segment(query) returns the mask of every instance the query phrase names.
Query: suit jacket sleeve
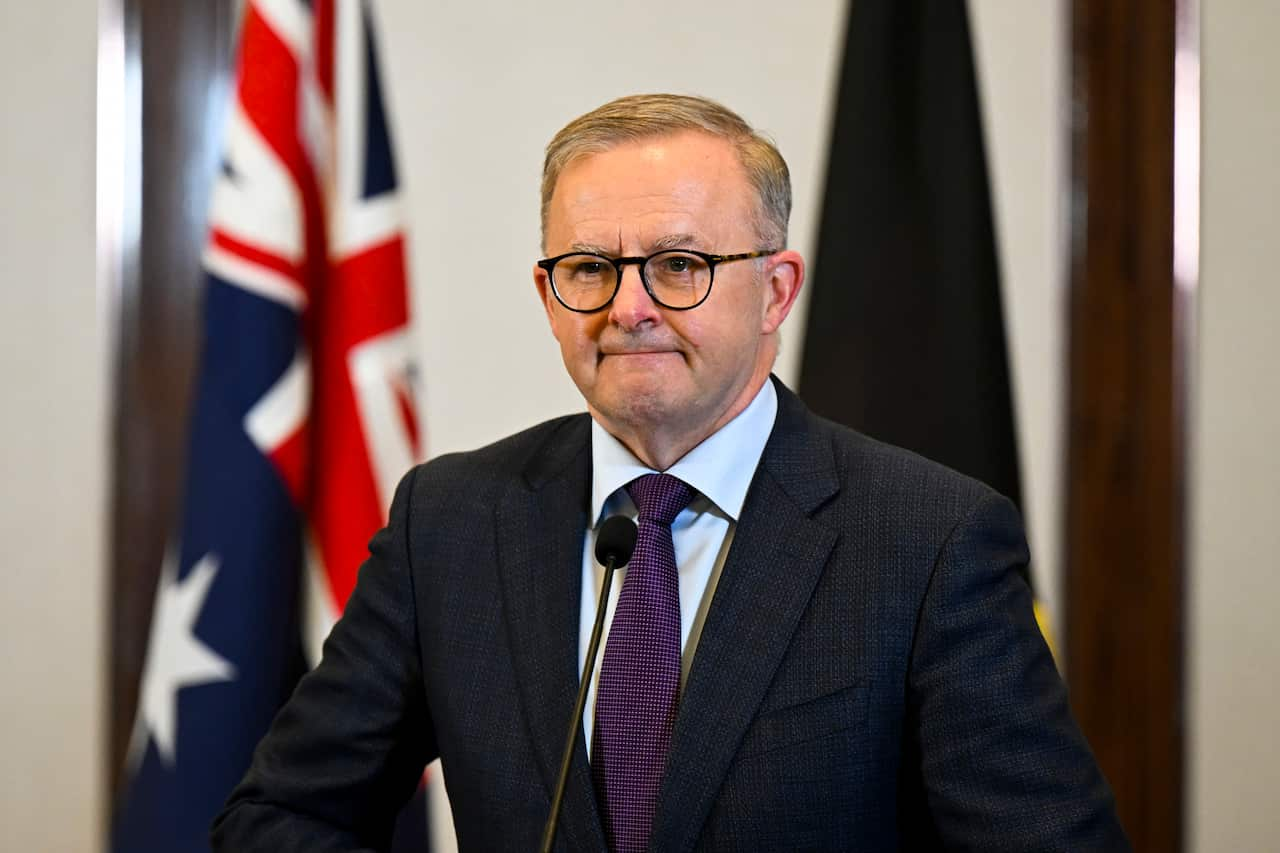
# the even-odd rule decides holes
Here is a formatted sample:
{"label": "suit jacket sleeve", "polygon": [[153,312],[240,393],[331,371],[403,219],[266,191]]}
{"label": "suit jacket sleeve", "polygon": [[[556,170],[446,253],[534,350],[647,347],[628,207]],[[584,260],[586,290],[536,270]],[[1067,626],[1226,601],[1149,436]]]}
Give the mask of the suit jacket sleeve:
{"label": "suit jacket sleeve", "polygon": [[930,578],[911,656],[907,731],[913,735],[927,805],[942,846],[950,849],[1095,851],[1129,849],[1115,815],[1112,795],[1070,714],[1065,689],[1034,619],[1030,592],[1020,571],[1028,558],[1017,513],[1008,501],[989,492],[951,533],[941,550]]}
{"label": "suit jacket sleeve", "polygon": [[436,747],[422,685],[408,529],[415,471],[402,480],[393,502],[389,525],[375,536],[344,614],[325,643],[320,666],[304,677],[255,753],[251,768],[214,823],[212,837],[215,850],[323,851],[387,848],[396,812],[414,790],[426,763],[435,757]]}

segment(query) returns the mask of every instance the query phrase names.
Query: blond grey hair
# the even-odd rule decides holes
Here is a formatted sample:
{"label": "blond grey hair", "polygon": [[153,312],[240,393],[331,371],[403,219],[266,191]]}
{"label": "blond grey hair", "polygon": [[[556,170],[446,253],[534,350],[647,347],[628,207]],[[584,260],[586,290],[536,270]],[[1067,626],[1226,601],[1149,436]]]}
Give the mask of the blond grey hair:
{"label": "blond grey hair", "polygon": [[544,250],[550,202],[560,175],[569,164],[580,157],[604,152],[621,144],[688,131],[704,132],[731,141],[757,198],[752,224],[763,248],[780,249],[785,247],[792,200],[789,171],[785,161],[772,142],[723,105],[703,97],[668,94],[646,94],[622,97],[605,104],[575,119],[558,132],[547,146],[541,186],[541,225]]}

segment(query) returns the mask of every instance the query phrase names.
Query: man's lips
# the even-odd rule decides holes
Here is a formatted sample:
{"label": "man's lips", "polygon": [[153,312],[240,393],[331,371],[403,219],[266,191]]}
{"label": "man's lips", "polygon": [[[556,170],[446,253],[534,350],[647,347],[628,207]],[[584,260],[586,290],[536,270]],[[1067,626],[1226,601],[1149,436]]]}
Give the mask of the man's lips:
{"label": "man's lips", "polygon": [[622,358],[655,359],[659,357],[670,355],[684,357],[678,349],[662,348],[649,348],[647,349],[607,350],[600,350],[597,361],[602,361],[608,358]]}

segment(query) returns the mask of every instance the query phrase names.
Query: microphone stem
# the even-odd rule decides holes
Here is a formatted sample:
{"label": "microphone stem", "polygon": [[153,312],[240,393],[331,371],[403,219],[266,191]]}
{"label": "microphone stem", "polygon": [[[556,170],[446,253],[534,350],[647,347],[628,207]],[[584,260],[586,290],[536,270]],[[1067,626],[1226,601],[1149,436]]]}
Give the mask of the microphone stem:
{"label": "microphone stem", "polygon": [[587,695],[596,659],[604,622],[616,559],[610,555],[606,565],[595,619],[588,647],[586,658],[567,738],[548,820],[544,830],[540,850],[544,853],[550,853],[556,834],[559,816],[578,735],[580,730]]}

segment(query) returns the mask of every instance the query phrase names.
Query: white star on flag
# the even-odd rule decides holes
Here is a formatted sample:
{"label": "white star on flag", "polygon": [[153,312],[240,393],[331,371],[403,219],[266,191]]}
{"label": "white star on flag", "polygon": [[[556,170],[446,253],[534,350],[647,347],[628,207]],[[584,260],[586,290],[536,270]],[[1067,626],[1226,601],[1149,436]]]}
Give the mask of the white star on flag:
{"label": "white star on flag", "polygon": [[232,680],[236,673],[234,665],[216,653],[195,636],[194,627],[203,608],[206,596],[219,568],[219,558],[210,552],[200,559],[180,583],[176,578],[176,559],[171,555],[165,562],[156,599],[141,690],[141,711],[138,718],[141,731],[135,731],[133,751],[145,747],[145,734],[155,741],[161,761],[172,767],[176,764],[177,691],[185,687]]}

